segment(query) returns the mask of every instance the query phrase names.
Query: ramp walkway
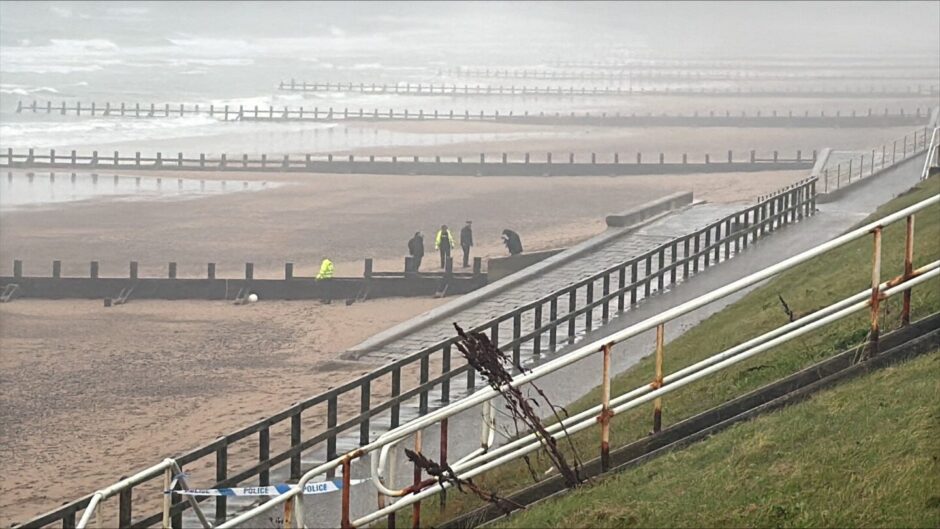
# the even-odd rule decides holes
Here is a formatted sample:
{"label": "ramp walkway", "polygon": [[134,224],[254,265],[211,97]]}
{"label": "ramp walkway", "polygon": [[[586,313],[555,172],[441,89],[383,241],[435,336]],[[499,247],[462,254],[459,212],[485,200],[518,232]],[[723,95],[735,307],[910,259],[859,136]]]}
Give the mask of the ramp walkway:
{"label": "ramp walkway", "polygon": [[[392,360],[455,335],[452,323],[456,322],[465,328],[476,326],[575,283],[599,271],[640,256],[672,240],[694,232],[718,220],[746,208],[742,203],[713,204],[700,202],[674,212],[669,213],[638,227],[621,230],[617,233],[604,233],[587,242],[593,249],[574,260],[547,271],[524,269],[514,275],[515,284],[499,293],[443,318],[435,318],[422,323],[422,316],[401,325],[413,327],[414,331],[399,338],[383,342],[380,337],[371,339],[350,349],[347,358],[374,360],[378,362]],[[584,332],[584,322],[579,320],[576,324],[576,334]],[[638,302],[646,297],[645,290],[637,293]],[[578,304],[582,303],[587,292],[579,292]],[[656,292],[658,284],[651,287],[651,294]],[[679,259],[687,257],[681,248]],[[471,299],[478,295],[474,293],[464,297]],[[599,285],[597,292],[601,292],[604,285]]]}

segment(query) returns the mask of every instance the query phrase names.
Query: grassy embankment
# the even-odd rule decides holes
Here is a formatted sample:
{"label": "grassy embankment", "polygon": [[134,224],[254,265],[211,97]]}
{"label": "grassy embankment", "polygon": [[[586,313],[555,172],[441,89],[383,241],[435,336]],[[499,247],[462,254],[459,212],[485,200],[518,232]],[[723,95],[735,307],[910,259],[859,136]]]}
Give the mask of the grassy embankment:
{"label": "grassy embankment", "polygon": [[540,528],[565,527],[937,527],[940,522],[940,388],[940,350],[913,360],[873,373],[824,392],[803,403],[737,425],[706,440],[555,499],[550,499],[499,523],[498,527]]}
{"label": "grassy embankment", "polygon": [[[611,479],[609,487],[590,486],[556,503],[513,518],[513,526],[657,526],[686,523],[697,526],[732,525],[908,525],[939,519],[938,494],[926,491],[937,488],[937,386],[926,378],[938,376],[936,355],[912,363],[912,374],[898,375],[894,370],[868,378],[869,384],[899,376],[912,376],[910,386],[889,384],[880,398],[864,397],[866,384],[855,383],[856,399],[829,396],[806,406],[806,415],[778,415],[779,432],[762,430],[763,420],[735,428],[721,444],[709,442]],[[863,238],[788,271],[708,319],[665,346],[666,374],[788,322],[777,295],[782,295],[796,314],[805,314],[865,289],[870,283],[871,238]],[[675,423],[867,340],[867,314],[861,312],[690,385],[664,399],[663,426]],[[915,267],[940,258],[940,207],[916,215]],[[624,445],[647,435],[651,427],[651,407],[644,406],[613,417],[611,428],[611,446]],[[479,486],[506,495],[531,483],[523,463],[516,461],[474,479]],[[890,278],[903,272],[904,221],[884,229],[882,279]],[[440,512],[436,501],[427,501],[422,511],[422,525],[433,525],[481,504],[475,497],[451,492],[444,512]],[[649,383],[653,376],[653,359],[648,357],[612,381],[612,396]],[[935,177],[879,209],[869,221],[940,193],[940,177]],[[915,320],[940,309],[940,280],[931,280],[913,291],[912,316]],[[583,460],[598,456],[598,430],[592,428],[574,437],[577,449]],[[882,330],[899,326],[900,300],[899,296],[883,304]],[[599,403],[597,388],[568,408],[571,414]],[[540,473],[548,468],[547,458],[533,458],[533,465]],[[911,403],[911,410],[892,409],[895,402]],[[406,524],[410,509],[399,511],[399,524]],[[845,410],[847,429],[832,410]],[[821,451],[813,457],[801,451],[814,446]],[[712,454],[700,460],[683,454]],[[778,495],[761,484],[777,486]],[[593,490],[610,495],[592,497]],[[706,505],[719,496],[723,502]],[[925,429],[932,420],[932,434]]]}

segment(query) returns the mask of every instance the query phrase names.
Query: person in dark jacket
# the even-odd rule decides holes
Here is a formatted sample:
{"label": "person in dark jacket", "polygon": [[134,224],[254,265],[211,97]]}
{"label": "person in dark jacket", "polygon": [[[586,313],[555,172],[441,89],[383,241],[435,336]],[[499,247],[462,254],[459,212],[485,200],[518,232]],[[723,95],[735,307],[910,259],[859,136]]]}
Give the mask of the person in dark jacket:
{"label": "person in dark jacket", "polygon": [[413,260],[414,271],[419,271],[424,252],[424,241],[423,236],[420,231],[415,233],[414,237],[408,241],[408,245],[409,253]]}
{"label": "person in dark jacket", "polygon": [[463,252],[463,267],[465,268],[469,267],[470,248],[473,246],[472,221],[468,220],[465,225],[461,230],[460,235],[460,242]]}
{"label": "person in dark jacket", "polygon": [[502,233],[503,235],[503,241],[511,255],[521,254],[523,251],[521,240],[518,234],[512,230],[504,229]]}

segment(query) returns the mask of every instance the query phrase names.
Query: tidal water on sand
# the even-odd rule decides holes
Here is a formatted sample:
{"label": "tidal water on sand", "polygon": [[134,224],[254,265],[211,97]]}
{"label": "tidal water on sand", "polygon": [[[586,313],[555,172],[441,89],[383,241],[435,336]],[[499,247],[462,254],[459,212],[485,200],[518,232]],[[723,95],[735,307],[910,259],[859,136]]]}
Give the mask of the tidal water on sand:
{"label": "tidal water on sand", "polygon": [[55,207],[68,203],[95,201],[102,203],[110,201],[171,200],[184,200],[229,193],[259,191],[285,184],[256,181],[236,181],[202,180],[187,178],[110,174],[58,172],[17,172],[6,172],[0,186],[0,212]]}

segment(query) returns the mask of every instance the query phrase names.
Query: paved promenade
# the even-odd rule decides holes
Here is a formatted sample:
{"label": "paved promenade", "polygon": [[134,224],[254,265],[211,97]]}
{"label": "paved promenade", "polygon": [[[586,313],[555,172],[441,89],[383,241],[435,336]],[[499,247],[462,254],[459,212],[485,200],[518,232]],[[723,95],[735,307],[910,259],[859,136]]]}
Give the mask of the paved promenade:
{"label": "paved promenade", "polygon": [[[452,322],[457,322],[466,329],[475,326],[574,283],[599,271],[642,254],[666,242],[701,228],[725,216],[745,208],[746,204],[719,204],[699,203],[668,214],[637,229],[626,229],[621,236],[605,244],[599,245],[591,251],[575,260],[542,273],[529,273],[525,270],[518,272],[524,279],[505,290],[483,300],[440,321],[428,324],[410,334],[383,345],[370,352],[354,353],[357,358],[363,358],[381,362],[395,359],[452,336],[454,332]],[[602,238],[610,234],[605,233],[596,238]]]}

